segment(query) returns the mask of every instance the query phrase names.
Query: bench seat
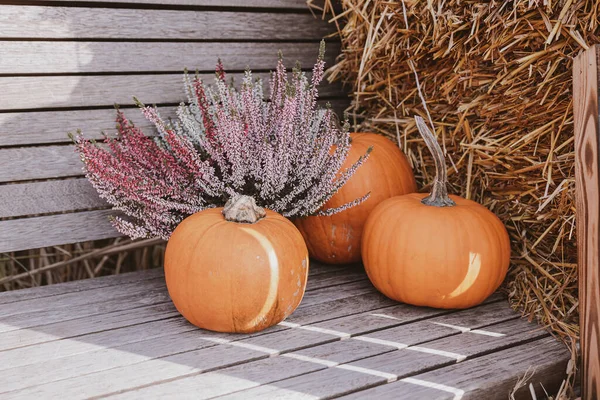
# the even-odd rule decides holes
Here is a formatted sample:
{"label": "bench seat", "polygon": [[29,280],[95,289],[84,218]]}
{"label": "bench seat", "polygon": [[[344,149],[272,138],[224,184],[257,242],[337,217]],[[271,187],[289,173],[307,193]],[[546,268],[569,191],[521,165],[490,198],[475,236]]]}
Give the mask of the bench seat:
{"label": "bench seat", "polygon": [[315,399],[334,398],[363,399],[506,399],[519,379],[526,377],[515,398],[530,398],[530,382],[540,399],[544,397],[542,386],[550,393],[561,384],[570,354],[563,345],[534,323],[528,322],[510,308],[505,298],[497,292],[480,306],[466,310],[440,310],[410,306],[387,299],[373,288],[361,267],[332,267],[312,262],[306,295],[299,308],[285,321],[262,332],[251,334],[223,334],[200,330],[184,320],[172,305],[166,289],[162,270],[150,270],[11,292],[0,293],[0,399],[71,399],[104,397],[126,399],[180,398],[201,399]]}

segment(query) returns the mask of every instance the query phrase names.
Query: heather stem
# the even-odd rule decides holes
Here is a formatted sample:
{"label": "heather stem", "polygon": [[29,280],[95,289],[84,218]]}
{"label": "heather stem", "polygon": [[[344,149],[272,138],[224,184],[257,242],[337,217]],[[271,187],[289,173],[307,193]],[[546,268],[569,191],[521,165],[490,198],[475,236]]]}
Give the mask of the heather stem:
{"label": "heather stem", "polygon": [[448,196],[447,187],[447,170],[442,150],[434,135],[420,116],[414,116],[418,129],[433,157],[436,170],[433,186],[430,195],[424,198],[421,202],[426,205],[431,206],[441,207],[456,206],[455,202]]}
{"label": "heather stem", "polygon": [[222,213],[227,221],[242,223],[254,223],[265,217],[266,215],[265,209],[257,205],[253,197],[245,195],[235,195],[228,200],[223,209]]}

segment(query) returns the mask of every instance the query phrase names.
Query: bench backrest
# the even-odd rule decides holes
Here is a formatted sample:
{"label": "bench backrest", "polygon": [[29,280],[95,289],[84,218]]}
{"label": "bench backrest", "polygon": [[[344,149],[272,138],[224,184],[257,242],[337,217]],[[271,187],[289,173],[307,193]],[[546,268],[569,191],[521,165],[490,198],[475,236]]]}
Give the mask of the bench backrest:
{"label": "bench backrest", "polygon": [[[333,26],[312,15],[304,0],[121,0],[112,7],[113,0],[100,2],[90,0],[81,2],[58,1],[53,3],[30,1],[26,6],[0,5],[0,253],[119,236],[107,219],[111,212],[82,175],[82,165],[67,136],[67,132],[81,129],[87,137],[101,138],[101,131],[109,133],[114,129],[114,103],[120,104],[130,119],[144,127],[149,127],[132,102],[133,94],[147,104],[158,104],[166,115],[185,97],[182,86],[182,71],[185,66],[211,77],[218,57],[222,59],[227,70],[240,73],[248,66],[265,77],[276,62],[278,49],[283,50],[289,66],[297,59],[307,68],[312,67],[318,53],[318,41],[333,31]],[[327,85],[321,89],[321,96],[340,108],[347,101],[339,86]],[[329,66],[339,51],[339,45],[333,43],[328,46],[327,61]]]}

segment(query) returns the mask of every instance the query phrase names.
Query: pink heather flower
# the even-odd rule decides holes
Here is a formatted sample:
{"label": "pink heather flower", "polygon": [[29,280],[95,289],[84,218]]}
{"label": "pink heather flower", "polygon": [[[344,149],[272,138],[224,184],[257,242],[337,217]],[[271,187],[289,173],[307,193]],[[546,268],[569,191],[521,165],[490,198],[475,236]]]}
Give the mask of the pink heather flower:
{"label": "pink heather flower", "polygon": [[340,171],[350,148],[348,124],[340,125],[331,109],[317,107],[318,87],[324,76],[324,45],[323,41],[311,77],[297,67],[288,75],[281,56],[270,78],[270,100],[266,101],[263,94],[263,83],[247,70],[239,88],[227,83],[225,71],[220,61],[217,65],[214,86],[206,86],[198,76],[191,77],[185,72],[184,81],[188,102],[179,105],[174,122],[161,119],[157,109],[139,103],[142,113],[156,128],[159,136],[147,137],[117,109],[117,137],[107,139],[101,144],[85,139],[81,133],[73,138],[84,165],[86,176],[102,197],[128,218],[115,217],[112,222],[119,231],[133,238],[157,236],[167,240],[178,224],[189,215],[207,208],[221,206],[233,195],[242,194],[253,196],[258,205],[273,210],[291,218],[312,215],[330,215],[358,204],[367,198],[368,194],[338,208],[323,210],[323,206],[366,160],[369,151],[347,170]]}

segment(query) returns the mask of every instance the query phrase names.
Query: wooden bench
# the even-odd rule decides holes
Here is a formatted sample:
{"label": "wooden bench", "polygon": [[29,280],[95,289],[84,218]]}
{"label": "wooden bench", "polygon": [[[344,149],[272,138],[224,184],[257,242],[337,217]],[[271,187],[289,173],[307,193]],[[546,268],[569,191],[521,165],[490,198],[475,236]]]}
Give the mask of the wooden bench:
{"label": "wooden bench", "polygon": [[[309,399],[342,397],[360,399],[505,399],[520,380],[516,398],[529,398],[533,389],[539,398],[556,390],[562,381],[570,355],[566,348],[540,327],[521,318],[498,293],[480,306],[462,311],[419,308],[393,302],[375,291],[360,267],[334,267],[311,263],[307,294],[297,311],[286,321],[261,333],[240,335],[217,334],[199,330],[183,320],[169,300],[160,269],[4,293],[0,293],[0,399],[163,398]],[[80,162],[65,133],[81,127],[88,137],[101,138],[100,130],[110,131],[114,120],[113,102],[119,103],[134,121],[147,126],[134,108],[132,94],[147,103],[157,103],[168,113],[183,97],[180,72],[185,65],[209,76],[219,55],[228,69],[240,72],[247,66],[260,73],[268,73],[280,47],[290,61],[298,59],[308,68],[315,59],[318,41],[333,30],[330,25],[311,16],[303,0],[130,0],[29,2],[26,6],[0,5],[0,253],[119,236],[106,219],[111,211],[82,176]],[[341,109],[348,102],[339,85],[323,86],[321,96]],[[340,47],[332,41],[326,57],[330,66]]]}

